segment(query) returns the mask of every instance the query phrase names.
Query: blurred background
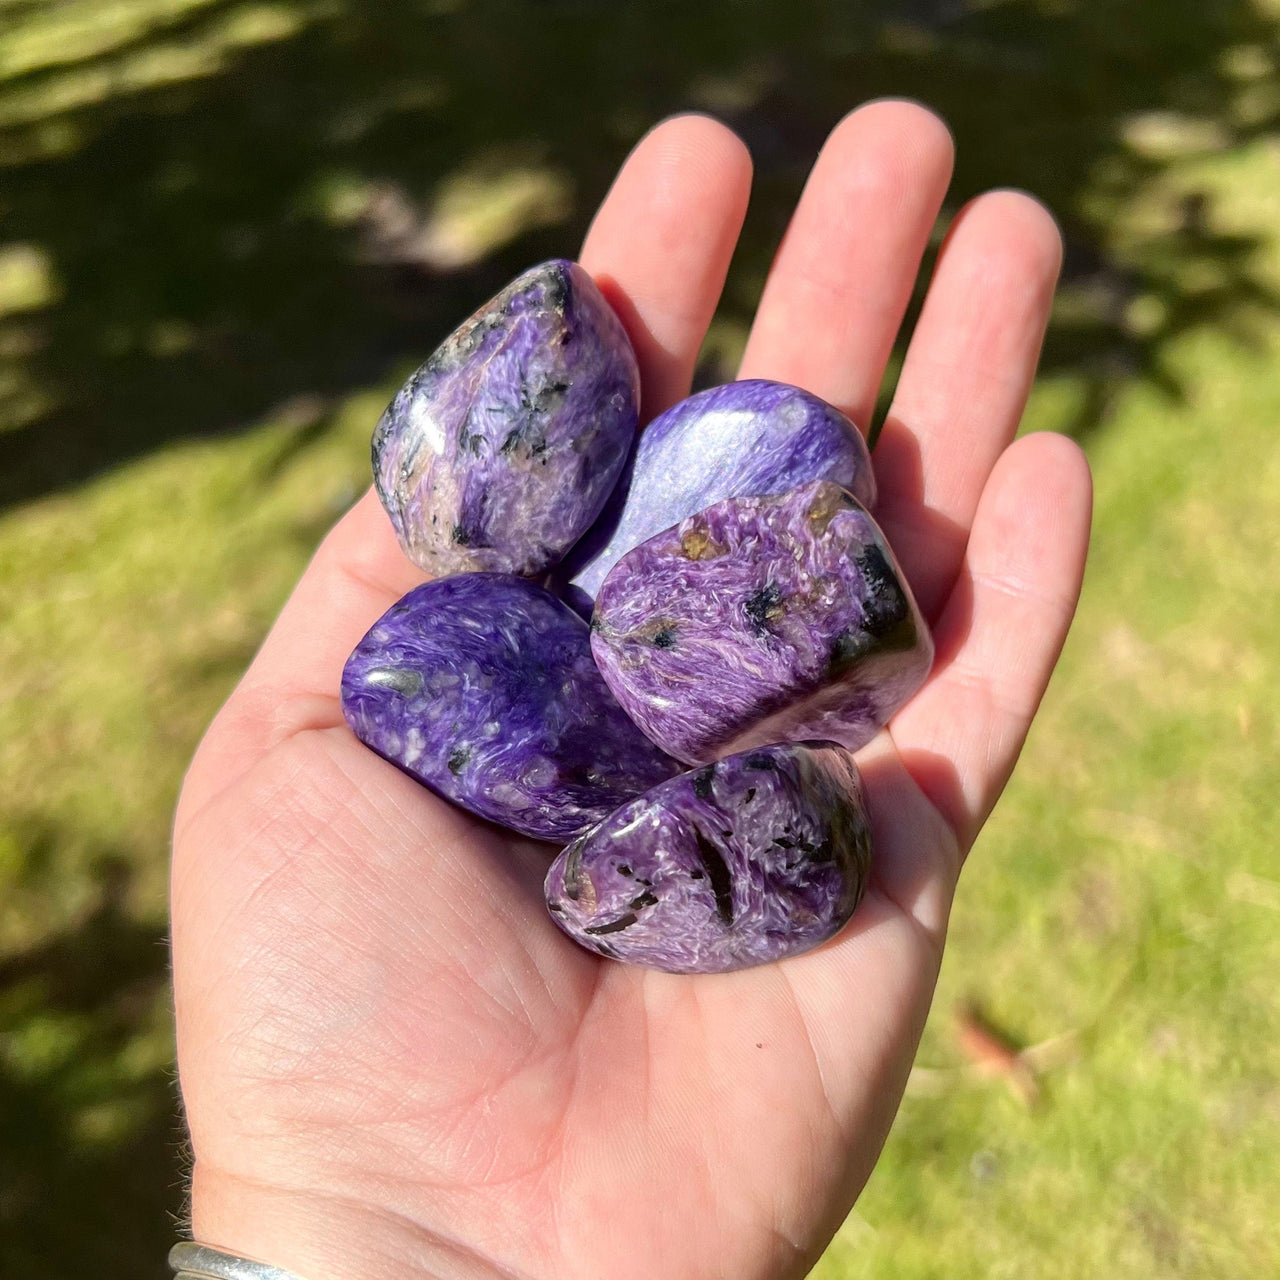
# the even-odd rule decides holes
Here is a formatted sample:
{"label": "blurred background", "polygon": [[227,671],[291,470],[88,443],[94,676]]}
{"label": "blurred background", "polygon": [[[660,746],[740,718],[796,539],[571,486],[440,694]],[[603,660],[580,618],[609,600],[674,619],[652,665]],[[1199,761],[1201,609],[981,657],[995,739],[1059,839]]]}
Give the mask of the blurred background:
{"label": "blurred background", "polygon": [[1027,427],[1068,430],[1089,450],[1099,487],[1094,545],[1080,618],[1015,782],[965,872],[941,989],[902,1112],[866,1194],[815,1273],[819,1277],[1265,1276],[1280,1273],[1280,843],[1275,815],[1280,785],[1280,9],[1275,0],[717,0],[699,4],[596,0],[0,0],[0,1280],[160,1278],[184,1195],[164,946],[169,815],[186,761],[322,533],[368,482],[368,432],[399,381],[461,317],[529,262],[575,252],[590,213],[637,136],[673,109],[708,109],[741,131],[759,167],[753,207],[699,378],[729,378],[777,238],[823,135],[854,104],[880,94],[916,96],[945,114],[958,138],[959,165],[948,211],[990,184],[1028,187],[1056,210],[1068,242],[1066,274]]}

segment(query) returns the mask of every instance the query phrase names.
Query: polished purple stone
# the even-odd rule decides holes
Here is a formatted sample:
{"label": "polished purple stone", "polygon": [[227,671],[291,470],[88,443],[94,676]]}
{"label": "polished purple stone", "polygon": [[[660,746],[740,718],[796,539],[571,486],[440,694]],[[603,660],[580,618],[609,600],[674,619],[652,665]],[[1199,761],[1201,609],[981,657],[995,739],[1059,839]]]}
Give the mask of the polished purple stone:
{"label": "polished purple stone", "polygon": [[782,493],[810,480],[829,479],[850,490],[867,508],[875,504],[875,484],[869,452],[860,432],[845,415],[816,396],[793,386],[764,380],[744,380],[708,389],[673,406],[646,427],[624,476],[594,527],[568,555],[560,574],[592,599],[616,560],[643,541],[698,511],[727,498]]}
{"label": "polished purple stone", "polygon": [[932,664],[932,639],[891,550],[868,512],[839,485],[818,480],[779,496],[728,499],[684,520],[631,551],[618,562],[601,587],[592,622],[592,650],[605,679],[632,719],[661,747],[677,758],[696,764],[764,743],[826,738],[852,749],[863,745],[920,686]]}
{"label": "polished purple stone", "polygon": [[475,814],[539,839],[566,841],[602,819],[627,800],[674,773],[679,768],[642,735],[613,699],[591,659],[587,624],[550,592],[515,575],[475,573],[434,580],[410,592],[377,622],[349,657],[341,681],[342,707],[348,724],[363,742],[444,797]]}
{"label": "polished purple stone", "polygon": [[408,558],[434,576],[481,569],[535,575],[557,561],[594,521],[618,479],[634,441],[639,395],[638,367],[627,334],[590,276],[576,264],[556,259],[526,271],[458,328],[410,378],[379,421],[372,440],[375,484]]}
{"label": "polished purple stone", "polygon": [[624,806],[561,852],[546,877],[546,901],[554,919],[572,939],[604,956],[676,973],[721,972],[774,961],[806,951],[836,934],[851,916],[866,887],[871,855],[871,839],[859,773],[842,747],[816,743],[775,745],[741,753],[666,781]]}

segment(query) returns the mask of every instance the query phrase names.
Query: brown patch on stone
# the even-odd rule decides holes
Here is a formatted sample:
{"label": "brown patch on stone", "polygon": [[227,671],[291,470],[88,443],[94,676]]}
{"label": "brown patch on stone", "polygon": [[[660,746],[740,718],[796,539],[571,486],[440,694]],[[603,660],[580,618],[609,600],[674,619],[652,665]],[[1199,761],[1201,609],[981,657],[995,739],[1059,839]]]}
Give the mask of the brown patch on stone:
{"label": "brown patch on stone", "polygon": [[681,555],[688,560],[701,561],[717,558],[725,553],[726,548],[712,537],[706,527],[694,526],[684,532],[680,539]]}
{"label": "brown patch on stone", "polygon": [[565,895],[572,901],[580,904],[581,910],[588,915],[595,911],[597,904],[596,888],[589,874],[582,867],[583,840],[579,838],[569,849],[564,870],[563,882]]}
{"label": "brown patch on stone", "polygon": [[814,499],[806,513],[806,518],[813,528],[815,534],[821,536],[825,533],[831,521],[838,512],[847,508],[848,504],[841,490],[835,485],[824,485]]}

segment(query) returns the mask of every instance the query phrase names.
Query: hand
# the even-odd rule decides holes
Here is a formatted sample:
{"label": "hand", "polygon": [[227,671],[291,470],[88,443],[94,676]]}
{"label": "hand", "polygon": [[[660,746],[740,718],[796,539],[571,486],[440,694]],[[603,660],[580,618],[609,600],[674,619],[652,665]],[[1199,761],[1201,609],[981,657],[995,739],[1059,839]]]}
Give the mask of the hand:
{"label": "hand", "polygon": [[[173,938],[181,1078],[195,1155],[192,1210],[196,1238],[324,1280],[515,1276],[564,1280],[800,1277],[812,1265],[870,1174],[898,1104],[938,974],[950,903],[963,857],[1006,782],[1064,639],[1079,590],[1090,518],[1089,470],[1073,443],[1045,433],[1011,443],[1033,376],[1061,256],[1057,228],[1041,206],[1019,193],[993,192],[968,205],[947,237],[875,457],[881,522],[934,629],[939,658],[929,683],[862,754],[876,841],[873,886],[846,930],[821,949],[779,964],[722,976],[676,977],[602,961],[573,946],[546,917],[539,888],[551,851],[470,820],[363,747],[344,726],[337,695],[344,658],[378,616],[421,578],[402,555],[376,499],[367,494],[327,537],[252,666],[199,747],[177,811],[173,876]],[[951,172],[952,140],[937,118],[913,104],[881,101],[851,114],[829,137],[766,284],[740,373],[804,385],[866,424]],[[751,162],[732,132],[700,116],[661,124],[631,155],[593,223],[581,256],[622,315],[640,357],[646,419],[687,393],[698,347],[715,307],[747,202]]]}

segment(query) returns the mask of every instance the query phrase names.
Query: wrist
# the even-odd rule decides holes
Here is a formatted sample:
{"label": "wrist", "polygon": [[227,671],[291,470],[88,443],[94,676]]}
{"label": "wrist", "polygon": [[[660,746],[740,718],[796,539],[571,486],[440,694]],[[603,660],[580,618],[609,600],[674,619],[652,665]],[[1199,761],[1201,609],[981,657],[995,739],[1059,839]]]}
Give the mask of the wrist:
{"label": "wrist", "polygon": [[259,1184],[212,1171],[197,1162],[192,1176],[191,1223],[194,1240],[290,1271],[302,1280],[509,1280],[510,1273],[466,1246],[393,1211],[349,1198]]}

